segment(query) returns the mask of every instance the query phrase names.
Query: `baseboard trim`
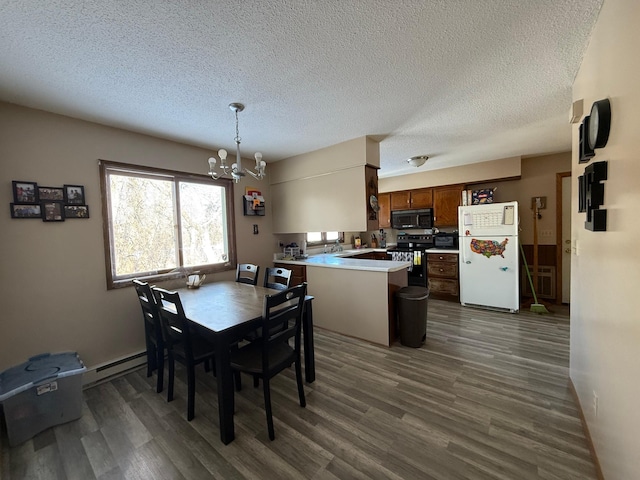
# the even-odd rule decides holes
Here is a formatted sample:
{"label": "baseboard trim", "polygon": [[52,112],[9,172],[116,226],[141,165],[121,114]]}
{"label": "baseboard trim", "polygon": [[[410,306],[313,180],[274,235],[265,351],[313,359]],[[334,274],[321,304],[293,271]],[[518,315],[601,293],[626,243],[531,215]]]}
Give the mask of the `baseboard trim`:
{"label": "baseboard trim", "polygon": [[87,388],[96,384],[112,378],[116,376],[122,375],[132,370],[140,367],[146,365],[146,351],[141,351],[100,364],[95,366],[87,367],[87,371],[83,375],[83,387]]}
{"label": "baseboard trim", "polygon": [[598,480],[605,480],[601,467],[592,439],[584,413],[581,405],[580,400],[574,385],[570,377],[569,382],[571,392],[574,398],[574,400],[578,408],[578,411],[583,428],[584,432],[587,442],[594,464]]}

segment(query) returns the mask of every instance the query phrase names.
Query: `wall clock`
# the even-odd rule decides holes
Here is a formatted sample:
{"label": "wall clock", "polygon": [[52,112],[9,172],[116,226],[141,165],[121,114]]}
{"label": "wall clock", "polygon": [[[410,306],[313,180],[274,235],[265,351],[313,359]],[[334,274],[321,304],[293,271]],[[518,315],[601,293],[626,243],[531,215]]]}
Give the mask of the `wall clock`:
{"label": "wall clock", "polygon": [[609,99],[603,99],[593,103],[589,117],[588,130],[587,134],[589,146],[592,150],[598,148],[603,148],[607,143],[610,130],[611,114],[610,102]]}

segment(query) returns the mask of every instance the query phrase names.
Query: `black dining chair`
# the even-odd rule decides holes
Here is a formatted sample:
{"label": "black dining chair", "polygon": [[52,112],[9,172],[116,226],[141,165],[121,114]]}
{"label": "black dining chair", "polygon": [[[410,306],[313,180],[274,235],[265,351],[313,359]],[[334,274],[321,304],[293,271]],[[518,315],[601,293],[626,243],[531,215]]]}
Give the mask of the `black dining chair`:
{"label": "black dining chair", "polygon": [[145,338],[147,358],[147,377],[151,377],[153,372],[157,369],[157,377],[156,390],[159,394],[163,390],[164,368],[165,344],[163,338],[162,329],[158,309],[151,288],[148,283],[134,279],[133,281],[141,307],[143,316],[145,333]]}
{"label": "black dining chair", "polygon": [[260,267],[252,264],[238,264],[236,272],[236,282],[244,283],[251,285],[257,285]]}
{"label": "black dining chair", "polygon": [[[262,379],[269,438],[275,439],[270,394],[270,380],[279,373],[294,364],[300,405],[306,407],[301,368],[301,324],[307,283],[299,285],[275,294],[265,296],[261,326],[261,339],[231,351],[231,367],[234,372],[243,372]],[[288,343],[293,336],[294,340],[293,347]],[[281,328],[283,323],[287,325],[286,329]]]}
{"label": "black dining chair", "polygon": [[194,417],[195,405],[195,366],[209,361],[214,365],[213,370],[215,375],[214,346],[192,330],[190,323],[185,314],[178,292],[153,287],[152,290],[157,304],[165,342],[168,354],[168,389],[167,402],[173,401],[174,387],[175,361],[177,360],[185,366],[187,371],[187,420],[191,421]]}
{"label": "black dining chair", "polygon": [[[265,271],[263,286],[269,288],[280,290],[285,290],[289,288],[291,279],[292,271],[287,269],[276,267],[272,268],[268,266]],[[261,329],[259,328],[247,333],[244,337],[245,340],[252,341],[259,340],[261,335]],[[254,386],[259,386],[259,380],[254,376]],[[282,327],[286,329],[286,326]]]}
{"label": "black dining chair", "polygon": [[278,267],[267,267],[265,271],[264,281],[263,286],[269,288],[281,290],[289,289],[291,279],[292,271],[290,270]]}

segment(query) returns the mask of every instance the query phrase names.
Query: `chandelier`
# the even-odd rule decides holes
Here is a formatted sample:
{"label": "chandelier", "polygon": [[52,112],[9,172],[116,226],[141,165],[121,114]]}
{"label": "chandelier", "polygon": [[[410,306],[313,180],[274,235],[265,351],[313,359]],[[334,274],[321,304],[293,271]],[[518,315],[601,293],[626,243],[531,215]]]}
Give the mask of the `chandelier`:
{"label": "chandelier", "polygon": [[209,175],[216,180],[225,176],[231,176],[237,184],[245,174],[249,174],[254,178],[260,180],[265,177],[265,172],[266,162],[262,160],[262,153],[256,152],[254,156],[256,161],[255,168],[255,172],[251,170],[243,168],[241,159],[240,148],[241,139],[239,135],[238,120],[238,112],[244,111],[244,105],[240,103],[231,103],[228,107],[235,112],[236,126],[236,135],[235,139],[236,147],[236,162],[229,166],[226,161],[228,152],[224,149],[220,149],[217,154],[220,158],[219,172],[215,172],[215,168],[218,161],[214,156],[210,157],[208,161],[209,165]]}

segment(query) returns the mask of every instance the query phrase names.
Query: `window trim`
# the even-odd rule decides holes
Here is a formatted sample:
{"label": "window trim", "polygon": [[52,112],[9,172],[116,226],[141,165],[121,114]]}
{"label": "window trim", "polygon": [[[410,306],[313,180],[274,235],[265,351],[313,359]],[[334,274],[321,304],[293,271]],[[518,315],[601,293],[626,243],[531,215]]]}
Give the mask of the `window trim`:
{"label": "window trim", "polygon": [[[102,159],[98,161],[99,167],[101,194],[103,233],[107,290],[132,286],[134,278],[149,282],[169,280],[183,277],[187,273],[196,270],[202,274],[215,273],[232,270],[236,270],[237,254],[235,224],[234,185],[232,179],[222,179],[214,180],[209,175],[196,174],[160,168],[111,161]],[[112,241],[113,233],[110,228],[109,217],[110,193],[107,180],[109,171],[118,171],[135,176],[153,178],[165,176],[174,182],[174,188],[177,188],[179,181],[187,181],[198,183],[217,185],[225,188],[225,199],[227,207],[227,226],[229,246],[229,257],[226,263],[204,265],[199,267],[178,272],[173,269],[152,273],[138,274],[115,279],[113,275]],[[176,209],[174,213],[178,215],[177,221],[180,222],[179,216],[180,208],[180,197],[176,196]],[[179,245],[182,245],[182,229],[178,228]],[[181,265],[183,261],[183,253],[179,248],[178,256]]]}

